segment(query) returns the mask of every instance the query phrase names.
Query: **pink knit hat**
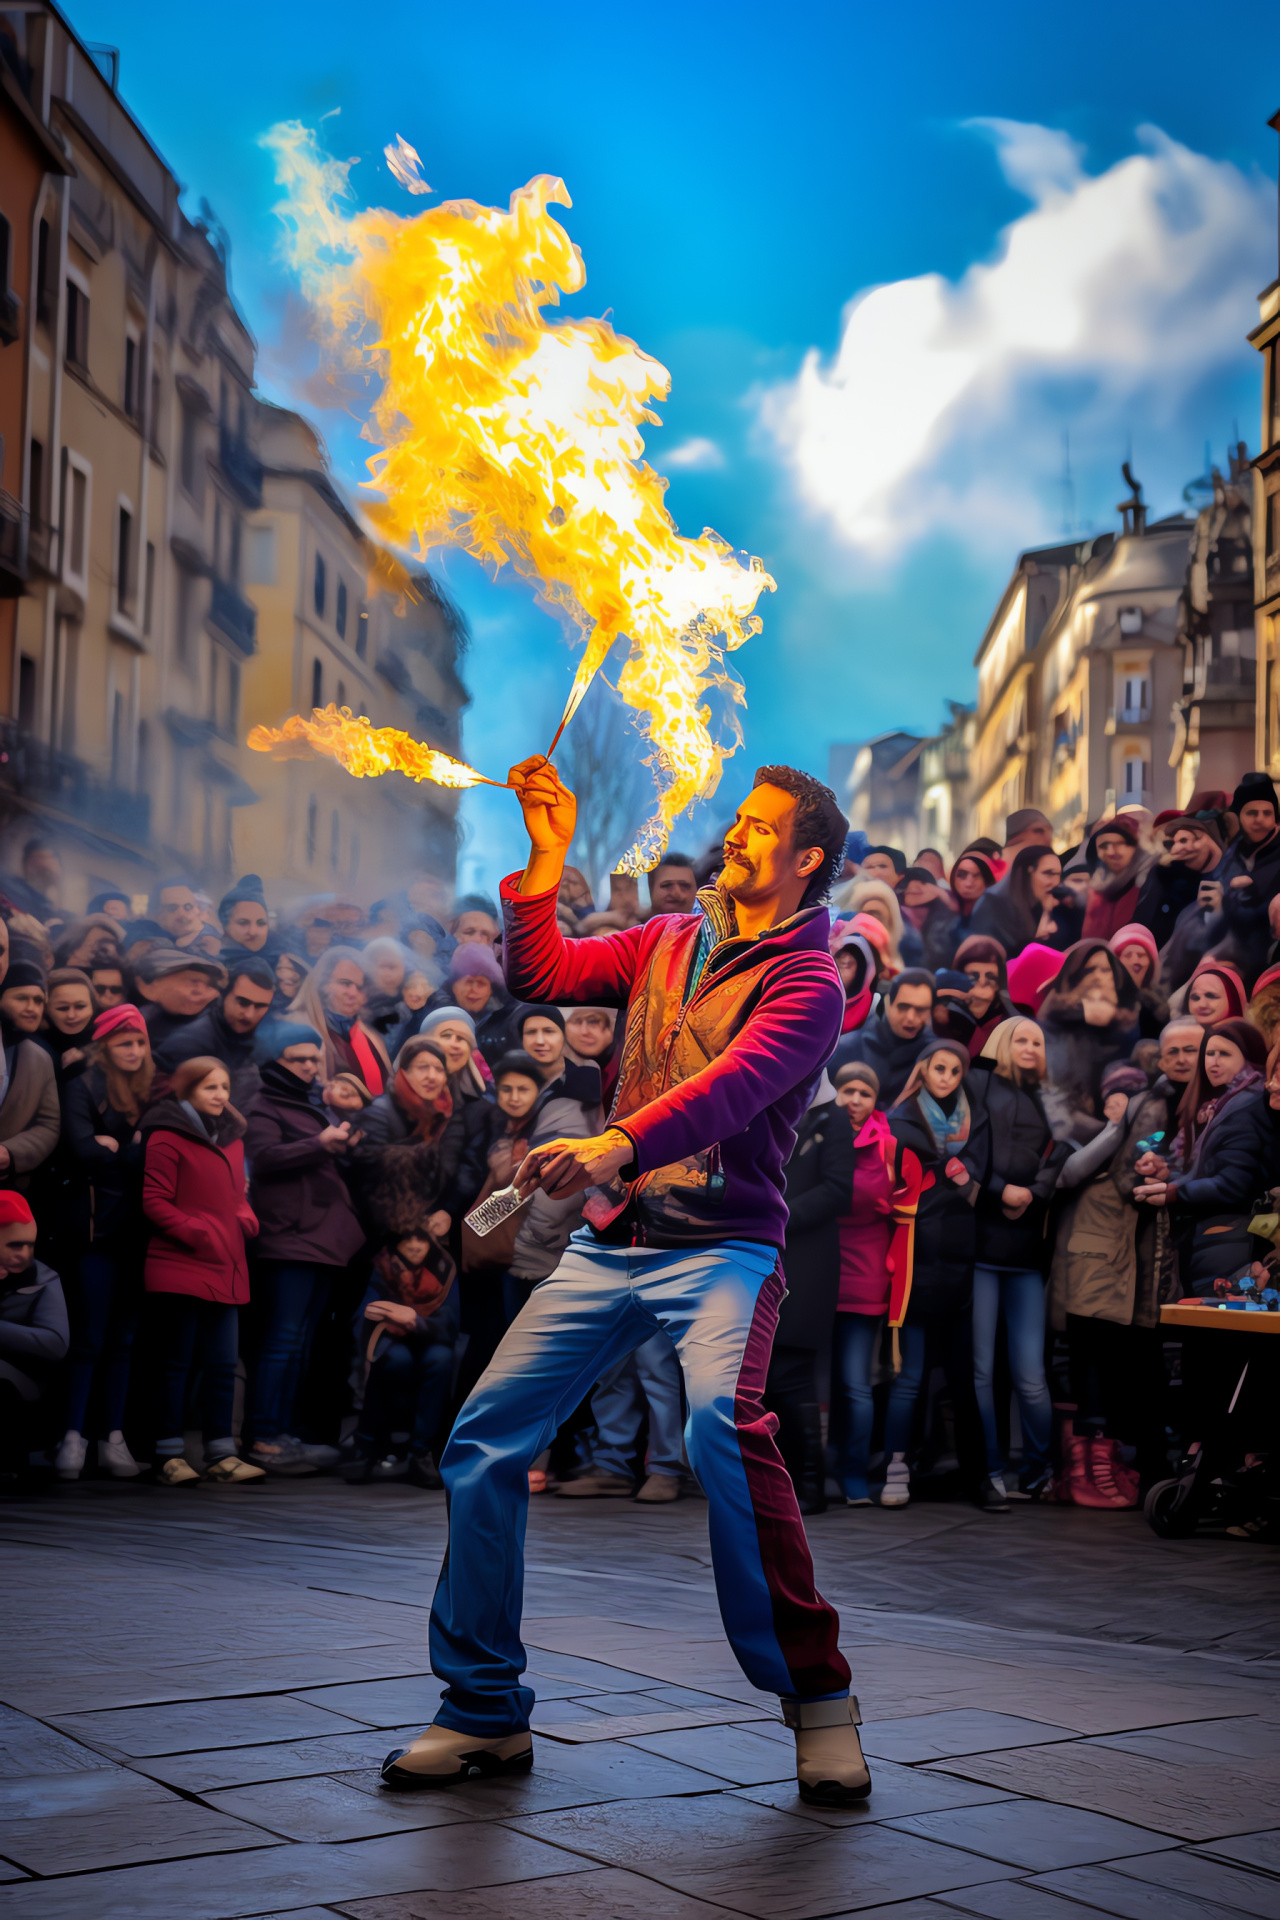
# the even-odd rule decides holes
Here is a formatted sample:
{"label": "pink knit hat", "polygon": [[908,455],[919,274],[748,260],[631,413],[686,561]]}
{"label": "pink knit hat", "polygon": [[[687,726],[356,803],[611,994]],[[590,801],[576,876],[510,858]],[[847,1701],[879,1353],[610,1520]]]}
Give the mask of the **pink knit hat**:
{"label": "pink knit hat", "polygon": [[1043,996],[1061,970],[1065,955],[1041,943],[1031,941],[1008,965],[1007,974],[1010,999],[1016,1007],[1038,1011]]}
{"label": "pink knit hat", "polygon": [[1118,959],[1124,947],[1132,945],[1141,945],[1148,953],[1152,962],[1153,976],[1159,965],[1159,950],[1154,936],[1148,928],[1138,923],[1132,923],[1121,928],[1111,939],[1109,943],[1110,950]]}
{"label": "pink knit hat", "polygon": [[101,1041],[118,1031],[132,1029],[147,1033],[146,1023],[140,1010],[132,1004],[123,1003],[106,1010],[97,1017],[92,1035],[95,1041]]}

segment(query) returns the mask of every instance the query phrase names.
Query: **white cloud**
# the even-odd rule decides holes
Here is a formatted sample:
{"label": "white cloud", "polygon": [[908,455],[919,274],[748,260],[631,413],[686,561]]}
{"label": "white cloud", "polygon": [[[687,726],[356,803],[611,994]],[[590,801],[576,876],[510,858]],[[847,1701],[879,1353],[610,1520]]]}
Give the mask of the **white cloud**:
{"label": "white cloud", "polygon": [[1202,381],[1225,367],[1250,360],[1243,336],[1256,321],[1255,291],[1271,273],[1275,188],[1183,147],[1152,127],[1138,130],[1142,150],[1092,178],[1081,169],[1082,151],[1062,132],[1000,119],[970,123],[994,140],[1004,176],[1034,204],[1003,232],[994,260],[972,265],[955,284],[931,273],[860,293],[845,310],[839,348],[830,363],[810,349],[797,378],[764,394],[761,421],[789,466],[800,498],[852,549],[885,560],[931,531],[953,531],[972,544],[1008,547],[1058,531],[1035,490],[1049,491],[1061,464],[1061,428],[1070,427],[1073,445],[1106,444],[1108,465],[1122,457],[1126,430],[1138,421],[1156,437],[1174,424]]}
{"label": "white cloud", "polygon": [[658,457],[662,466],[682,471],[709,471],[722,469],[726,464],[724,453],[716,442],[706,437],[692,437]]}

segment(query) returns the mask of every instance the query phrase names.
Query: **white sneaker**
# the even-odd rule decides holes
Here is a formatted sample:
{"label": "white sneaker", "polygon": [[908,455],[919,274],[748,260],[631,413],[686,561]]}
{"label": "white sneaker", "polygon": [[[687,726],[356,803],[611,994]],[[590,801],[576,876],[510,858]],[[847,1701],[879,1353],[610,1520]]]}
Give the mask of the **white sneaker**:
{"label": "white sneaker", "polygon": [[887,1470],[886,1481],[881,1493],[879,1504],[883,1507],[903,1507],[909,1503],[910,1495],[909,1486],[910,1476],[904,1453],[894,1453]]}
{"label": "white sneaker", "polygon": [[117,1479],[130,1479],[143,1472],[143,1467],[132,1455],[121,1431],[116,1429],[106,1439],[98,1441],[98,1466],[106,1470],[111,1477]]}
{"label": "white sneaker", "polygon": [[55,1453],[54,1464],[59,1478],[65,1481],[76,1481],[80,1476],[87,1460],[88,1442],[79,1432],[72,1430],[65,1434]]}

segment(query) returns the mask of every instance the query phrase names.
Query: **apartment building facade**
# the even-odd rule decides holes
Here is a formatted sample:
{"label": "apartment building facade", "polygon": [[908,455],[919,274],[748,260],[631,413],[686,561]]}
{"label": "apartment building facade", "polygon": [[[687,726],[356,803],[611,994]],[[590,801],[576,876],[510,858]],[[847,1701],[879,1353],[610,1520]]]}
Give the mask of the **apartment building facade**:
{"label": "apartment building facade", "polygon": [[[430,743],[455,751],[465,691],[455,669],[463,628],[426,585],[417,601],[368,587],[379,558],[334,486],[319,438],[294,415],[287,431],[254,394],[255,343],[229,292],[226,243],[211,216],[193,222],[179,206],[179,184],[119,97],[115,61],[98,62],[56,7],[37,3],[0,16],[0,104],[23,120],[45,163],[34,191],[2,179],[0,212],[27,234],[26,250],[10,248],[27,326],[21,346],[0,349],[0,382],[10,373],[3,355],[22,352],[21,471],[9,451],[1,480],[25,526],[25,555],[7,626],[0,627],[0,833],[11,846],[35,829],[58,839],[69,874],[67,907],[109,882],[141,896],[162,872],[185,871],[215,891],[236,872],[252,867],[293,895],[343,887],[364,895],[425,866],[452,880],[455,800],[432,790],[428,802],[400,776],[358,784],[331,767],[316,768],[312,833],[298,765],[279,769],[243,745],[248,728],[310,704],[309,658],[320,658],[326,700],[343,688],[379,723],[414,729],[431,708]],[[253,577],[270,530],[288,588]],[[431,641],[446,670],[437,674],[413,636],[431,624],[425,608],[437,608]],[[302,447],[268,470],[260,442],[274,450],[283,433]],[[314,561],[322,551],[334,575],[318,607]],[[418,679],[439,695],[424,705]],[[290,480],[291,462],[311,478]]]}
{"label": "apartment building facade", "polygon": [[[1280,670],[1276,667],[1280,649],[1280,281],[1277,277],[1259,295],[1259,324],[1248,337],[1262,357],[1261,425],[1260,451],[1253,465],[1255,631],[1259,677],[1256,722],[1256,765],[1280,777]],[[1280,134],[1279,111],[1267,123]]]}

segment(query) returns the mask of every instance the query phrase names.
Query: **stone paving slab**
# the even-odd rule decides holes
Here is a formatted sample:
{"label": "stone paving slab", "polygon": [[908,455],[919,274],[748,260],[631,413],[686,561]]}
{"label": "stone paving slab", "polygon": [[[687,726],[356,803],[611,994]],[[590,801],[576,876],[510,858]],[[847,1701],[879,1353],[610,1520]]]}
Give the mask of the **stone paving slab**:
{"label": "stone paving slab", "polygon": [[[440,1496],[319,1481],[271,1484],[249,1501],[172,1501],[159,1489],[92,1484],[37,1501],[0,1502],[0,1549],[6,1565],[6,1654],[0,1685],[0,1920],[321,1920],[731,1920],[1089,1920],[1280,1920],[1280,1833],[1266,1824],[1280,1792],[1280,1658],[1271,1660],[1275,1555],[1156,1540],[1133,1517],[1019,1509],[993,1522],[962,1508],[816,1517],[810,1532],[822,1584],[839,1602],[876,1788],[858,1809],[809,1808],[799,1800],[776,1700],[747,1683],[724,1642],[710,1574],[705,1502],[682,1501],[658,1514],[617,1504],[532,1503],[526,1632],[540,1734],[530,1774],[410,1796],[384,1792],[377,1763],[430,1719],[440,1692],[426,1661],[427,1606],[446,1533]],[[72,1580],[79,1599],[64,1620],[47,1600]]]}

